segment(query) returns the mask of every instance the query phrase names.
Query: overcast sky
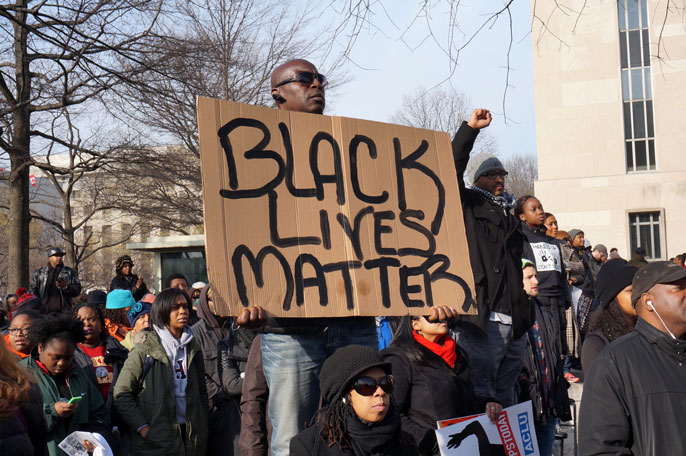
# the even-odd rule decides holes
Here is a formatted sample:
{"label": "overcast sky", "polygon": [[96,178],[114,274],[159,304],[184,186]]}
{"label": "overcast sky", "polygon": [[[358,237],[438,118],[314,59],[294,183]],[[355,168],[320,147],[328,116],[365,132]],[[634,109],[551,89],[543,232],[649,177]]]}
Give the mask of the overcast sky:
{"label": "overcast sky", "polygon": [[[511,5],[513,42],[510,57],[509,87],[505,100],[507,124],[503,115],[503,96],[506,85],[507,52],[510,32],[509,18],[505,13],[488,25],[460,54],[455,74],[451,78],[449,59],[433,38],[426,39],[428,27],[424,18],[418,18],[404,36],[404,42],[399,38],[417,14],[417,2],[392,1],[391,23],[381,10],[375,16],[375,22],[381,30],[366,30],[359,36],[346,69],[353,80],[335,93],[326,114],[385,121],[401,106],[403,95],[413,93],[419,85],[430,88],[442,83],[449,84],[465,93],[471,99],[473,107],[488,107],[495,116],[490,131],[497,140],[501,157],[516,153],[536,154],[536,144],[529,0],[518,0]],[[456,32],[455,42],[458,46],[471,36],[502,3],[498,1],[473,0],[469,3],[462,1],[458,12],[459,28]],[[432,20],[438,43],[447,46],[447,14],[434,9]]]}

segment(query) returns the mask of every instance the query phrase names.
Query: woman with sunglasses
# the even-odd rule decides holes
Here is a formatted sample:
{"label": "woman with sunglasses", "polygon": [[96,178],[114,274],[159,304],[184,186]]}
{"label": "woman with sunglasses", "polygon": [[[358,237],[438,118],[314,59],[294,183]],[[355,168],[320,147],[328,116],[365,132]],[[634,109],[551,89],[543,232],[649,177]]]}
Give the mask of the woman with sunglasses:
{"label": "woman with sunglasses", "polygon": [[417,455],[417,453],[410,437],[402,434],[400,419],[391,402],[391,394],[393,390],[393,379],[390,364],[385,362],[378,352],[368,347],[357,345],[351,345],[338,350],[324,362],[320,375],[320,384],[322,407],[317,412],[309,428],[299,434],[290,441],[290,456],[318,455],[323,456],[331,455],[342,456],[346,455],[363,456],[369,455],[388,456]]}
{"label": "woman with sunglasses", "polygon": [[405,316],[401,319],[390,347],[380,352],[384,359],[392,365],[395,381],[394,400],[401,418],[402,428],[412,436],[421,455],[439,455],[439,449],[435,433],[436,421],[472,415],[485,412],[491,421],[495,422],[503,407],[491,398],[479,398],[475,395],[469,377],[468,360],[466,355],[450,336],[448,321],[429,322],[424,316]]}

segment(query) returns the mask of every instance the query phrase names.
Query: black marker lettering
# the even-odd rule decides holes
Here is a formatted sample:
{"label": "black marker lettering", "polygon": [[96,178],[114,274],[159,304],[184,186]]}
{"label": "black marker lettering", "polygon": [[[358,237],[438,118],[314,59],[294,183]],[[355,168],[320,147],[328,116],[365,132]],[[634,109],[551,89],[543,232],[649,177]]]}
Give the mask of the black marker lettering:
{"label": "black marker lettering", "polygon": [[391,303],[388,276],[388,267],[400,267],[400,262],[397,258],[384,257],[373,260],[369,260],[364,263],[365,268],[369,270],[377,268],[379,269],[382,304],[385,308],[391,308]]}
{"label": "black marker lettering", "polygon": [[354,310],[354,302],[353,287],[350,272],[353,269],[358,269],[362,267],[361,261],[346,261],[342,262],[328,264],[323,266],[324,272],[329,272],[340,271],[343,279],[346,298],[347,310]]}
{"label": "black marker lettering", "polygon": [[[256,198],[264,195],[278,186],[284,178],[286,169],[283,158],[277,153],[273,151],[264,149],[269,143],[271,136],[269,130],[265,124],[255,119],[241,118],[236,118],[220,128],[218,132],[220,143],[225,153],[228,168],[229,180],[229,185],[232,190],[225,189],[221,189],[219,193],[222,197],[231,199],[252,198]],[[246,159],[270,159],[275,161],[279,167],[276,176],[269,182],[261,188],[242,190],[236,190],[239,186],[233,149],[229,137],[230,133],[240,127],[245,127],[256,128],[262,132],[263,136],[259,143],[250,150],[246,151],[244,155]]]}
{"label": "black marker lettering", "polygon": [[380,255],[396,255],[397,253],[396,249],[392,248],[382,247],[381,234],[389,234],[393,232],[392,227],[387,225],[383,225],[383,220],[395,220],[395,214],[391,211],[374,212],[374,242],[376,251]]}
{"label": "black marker lettering", "polygon": [[293,181],[294,175],[294,164],[293,149],[290,134],[287,125],[282,122],[280,122],[278,126],[281,134],[285,152],[286,154],[286,166],[287,170],[286,181],[286,187],[293,196],[298,197],[313,197],[317,194],[314,188],[306,188],[300,189],[296,187]]}
{"label": "black marker lettering", "polygon": [[420,210],[409,210],[409,209],[400,213],[399,218],[401,224],[418,232],[426,238],[428,242],[428,248],[425,250],[414,248],[401,248],[397,251],[399,256],[404,256],[411,255],[423,257],[429,257],[435,253],[436,249],[436,241],[433,235],[429,230],[419,223],[409,220],[409,218],[414,218],[420,220],[424,220],[424,213]]}
{"label": "black marker lettering", "polygon": [[337,220],[350,240],[358,260],[362,260],[364,259],[360,243],[360,228],[361,222],[365,215],[375,212],[372,206],[368,206],[359,211],[354,220],[354,228],[350,225],[350,221],[345,214],[339,213],[337,216]]}
{"label": "black marker lettering", "polygon": [[431,169],[416,161],[423,156],[428,149],[428,142],[423,139],[416,151],[404,158],[402,158],[401,144],[398,138],[394,138],[393,141],[395,153],[396,167],[396,174],[398,189],[398,206],[401,211],[407,210],[403,169],[414,169],[419,171],[431,178],[438,192],[438,203],[435,216],[431,226],[431,231],[435,236],[439,233],[444,212],[445,202],[445,190],[439,178]]}
{"label": "black marker lettering", "polygon": [[246,307],[250,305],[247,294],[245,279],[243,272],[243,258],[247,259],[255,277],[255,283],[260,288],[264,287],[263,272],[263,266],[264,260],[267,255],[273,255],[279,262],[282,268],[286,282],[286,293],[283,301],[282,308],[286,311],[290,310],[294,287],[293,280],[293,276],[289,265],[284,256],[274,246],[267,246],[261,249],[256,258],[247,246],[243,245],[238,245],[234,251],[231,262],[233,267],[237,290],[242,305]]}
{"label": "black marker lettering", "polygon": [[[316,196],[319,201],[324,200],[324,193],[323,184],[328,183],[335,183],[336,187],[337,201],[339,205],[345,204],[345,199],[344,180],[341,161],[341,157],[339,145],[329,133],[323,132],[318,132],[312,140],[309,153],[310,159],[310,167],[314,179],[316,190]],[[318,167],[319,163],[319,143],[323,141],[329,142],[332,148],[334,165],[334,174],[328,175],[321,174]]]}
{"label": "black marker lettering", "polygon": [[331,248],[330,226],[328,216],[327,210],[320,210],[319,214],[320,216],[320,228],[322,235],[323,245],[326,250],[330,250]]}
{"label": "black marker lettering", "polygon": [[[414,294],[421,293],[423,287],[419,285],[409,285],[409,277],[422,276],[425,284],[429,281],[429,276],[422,266],[416,267],[410,267],[404,266],[399,269],[400,283],[400,292],[401,298],[406,307],[424,307],[425,305],[424,301],[410,298],[410,294]],[[424,290],[428,290],[426,286]],[[427,306],[428,304],[428,298],[427,300]]]}
{"label": "black marker lettering", "polygon": [[[319,261],[313,255],[307,254],[302,254],[297,257],[294,267],[296,294],[296,304],[301,307],[304,303],[304,289],[308,287],[318,287],[319,295],[319,302],[322,307],[328,305],[328,294],[326,281],[323,268]],[[314,268],[316,278],[303,278],[303,267],[306,262]]]}
{"label": "black marker lettering", "polygon": [[278,231],[278,217],[277,202],[278,196],[276,191],[269,191],[269,223],[270,239],[273,245],[283,248],[296,246],[299,245],[321,245],[321,239],[315,236],[303,237],[298,236],[294,237],[280,238]]}
{"label": "black marker lettering", "polygon": [[368,204],[380,204],[386,202],[388,199],[388,192],[384,191],[378,196],[366,195],[360,188],[359,178],[358,173],[357,154],[360,143],[363,143],[367,145],[370,157],[373,159],[377,159],[377,149],[373,140],[367,136],[361,135],[356,135],[351,141],[349,146],[350,166],[351,164],[350,174],[354,195],[360,200]]}

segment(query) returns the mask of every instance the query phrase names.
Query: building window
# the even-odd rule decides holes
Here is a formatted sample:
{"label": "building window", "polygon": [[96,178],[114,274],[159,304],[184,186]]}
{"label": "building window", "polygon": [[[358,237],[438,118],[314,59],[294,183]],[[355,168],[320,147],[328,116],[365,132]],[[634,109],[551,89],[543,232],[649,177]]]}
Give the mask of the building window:
{"label": "building window", "polygon": [[661,242],[661,212],[641,212],[639,213],[629,213],[629,224],[631,255],[637,247],[643,247],[646,251],[648,257],[652,259],[662,259]]}
{"label": "building window", "polygon": [[651,81],[650,52],[647,10],[647,0],[625,0],[618,1],[619,33],[621,70],[626,162],[627,172],[656,170],[653,112],[653,105]]}

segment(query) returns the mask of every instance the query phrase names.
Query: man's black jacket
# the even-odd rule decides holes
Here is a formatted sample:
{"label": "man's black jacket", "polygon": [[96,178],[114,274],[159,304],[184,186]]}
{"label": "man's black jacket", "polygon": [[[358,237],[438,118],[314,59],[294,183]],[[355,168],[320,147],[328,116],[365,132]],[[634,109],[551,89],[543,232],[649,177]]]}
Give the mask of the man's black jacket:
{"label": "man's black jacket", "polygon": [[639,318],[633,332],[614,341],[604,349],[592,364],[585,381],[579,420],[580,454],[586,456],[597,455],[683,455],[686,450],[686,433],[684,429],[684,417],[686,413],[686,341],[674,339]]}
{"label": "man's black jacket", "polygon": [[463,316],[460,320],[461,325],[473,325],[485,332],[487,328],[490,314],[495,304],[504,299],[511,309],[513,328],[513,339],[517,339],[527,331],[534,321],[534,310],[523,289],[521,263],[524,239],[521,230],[520,224],[511,213],[505,211],[500,207],[486,200],[475,191],[466,187],[463,177],[478,130],[472,129],[464,121],[452,141],[452,145],[472,270],[476,289],[477,316]]}

